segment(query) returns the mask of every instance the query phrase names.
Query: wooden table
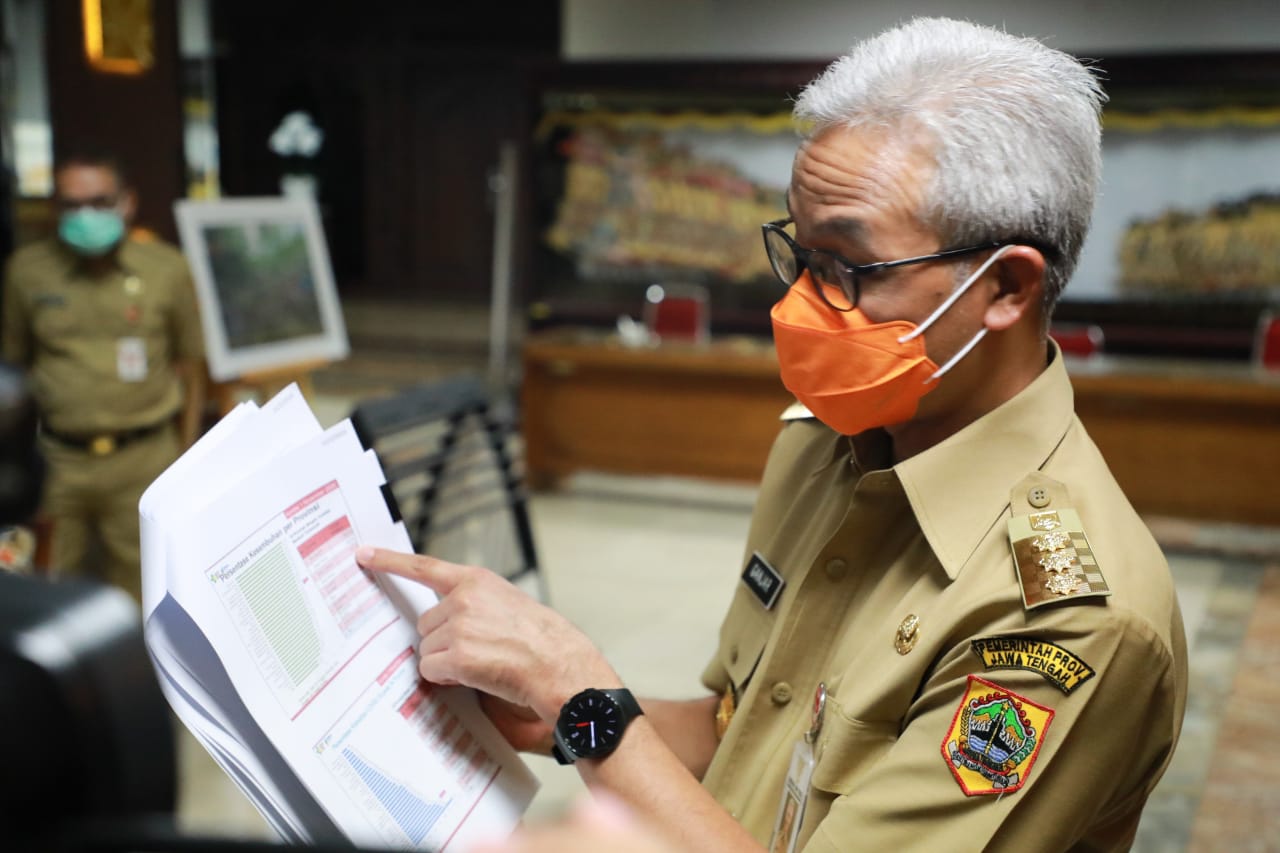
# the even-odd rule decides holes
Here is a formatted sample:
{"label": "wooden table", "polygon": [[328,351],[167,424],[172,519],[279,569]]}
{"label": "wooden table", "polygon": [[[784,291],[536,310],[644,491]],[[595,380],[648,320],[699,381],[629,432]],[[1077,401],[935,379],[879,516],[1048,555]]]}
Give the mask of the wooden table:
{"label": "wooden table", "polygon": [[793,400],[781,384],[771,344],[749,339],[722,339],[706,346],[667,344],[658,347],[626,348],[611,338],[580,333],[549,333],[527,338],[523,350],[522,423],[529,483],[535,488],[551,487],[559,478],[581,468],[623,473],[682,475],[748,481],[759,480],[769,448],[778,431],[780,414]]}
{"label": "wooden table", "polygon": [[1280,526],[1280,373],[1264,371],[1247,364],[1215,364],[1103,356],[1068,364],[1076,397],[1076,410],[1130,500],[1140,512],[1200,519]]}
{"label": "wooden table", "polygon": [[[746,481],[757,481],[779,426],[779,415],[793,401],[778,379],[776,358],[769,342],[749,339],[721,340],[704,347],[667,345],[632,350],[603,334],[559,331],[531,336],[524,344],[523,423],[529,479],[533,488],[546,488],[574,470],[589,469],[623,473],[693,476]],[[1068,360],[1079,414],[1129,498],[1142,513],[1280,526],[1280,376],[1239,364],[1206,364],[1100,356],[1085,360]]]}

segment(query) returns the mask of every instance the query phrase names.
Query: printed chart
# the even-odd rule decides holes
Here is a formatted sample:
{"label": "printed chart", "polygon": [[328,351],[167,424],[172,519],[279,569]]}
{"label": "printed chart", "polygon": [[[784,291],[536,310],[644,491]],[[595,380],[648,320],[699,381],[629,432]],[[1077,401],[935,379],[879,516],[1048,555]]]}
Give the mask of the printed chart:
{"label": "printed chart", "polygon": [[337,481],[330,481],[283,510],[208,571],[208,577],[266,683],[290,718],[297,716],[365,643],[400,617],[377,584],[355,564],[354,552],[359,542]]}
{"label": "printed chart", "polygon": [[[332,773],[376,829],[380,843],[403,848],[426,846],[443,850],[461,824],[499,774],[500,767],[458,719],[438,691],[419,680],[412,650],[407,648],[390,663],[348,713],[338,720],[314,747]],[[415,768],[412,778],[388,768]],[[423,785],[425,778],[438,780],[430,790]]]}

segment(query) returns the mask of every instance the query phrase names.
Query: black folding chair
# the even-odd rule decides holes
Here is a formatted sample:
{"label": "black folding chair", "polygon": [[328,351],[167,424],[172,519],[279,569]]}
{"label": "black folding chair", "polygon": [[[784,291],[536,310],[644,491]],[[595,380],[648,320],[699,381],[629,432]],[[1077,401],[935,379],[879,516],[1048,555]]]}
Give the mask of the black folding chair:
{"label": "black folding chair", "polygon": [[362,402],[354,408],[350,418],[361,440],[377,454],[415,551],[453,562],[482,565],[521,585],[532,579],[538,599],[548,601],[544,577],[539,570],[524,484],[523,459],[516,422],[495,414],[484,386],[478,379],[462,377],[416,386],[389,397]]}

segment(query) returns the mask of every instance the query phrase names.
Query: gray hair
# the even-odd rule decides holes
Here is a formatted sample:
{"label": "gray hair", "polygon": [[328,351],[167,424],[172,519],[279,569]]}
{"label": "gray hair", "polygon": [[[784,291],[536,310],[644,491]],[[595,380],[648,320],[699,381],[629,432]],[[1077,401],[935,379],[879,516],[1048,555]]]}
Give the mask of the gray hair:
{"label": "gray hair", "polygon": [[1101,170],[1101,108],[1106,97],[1096,76],[1076,58],[1036,41],[967,22],[936,18],[919,18],[855,45],[802,91],[793,111],[808,138],[833,127],[886,129],[895,133],[925,132],[936,166],[920,217],[949,246],[1012,238],[1050,246],[1044,285],[1047,317],[1074,270],[1089,224]]}

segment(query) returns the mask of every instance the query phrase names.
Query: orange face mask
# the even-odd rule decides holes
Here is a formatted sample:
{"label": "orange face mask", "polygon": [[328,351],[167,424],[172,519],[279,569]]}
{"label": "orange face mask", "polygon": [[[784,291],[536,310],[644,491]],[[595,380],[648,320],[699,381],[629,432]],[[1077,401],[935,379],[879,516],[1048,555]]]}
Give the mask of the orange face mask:
{"label": "orange face mask", "polygon": [[914,416],[920,398],[934,386],[925,383],[938,367],[926,354],[923,337],[915,337],[903,345],[898,339],[915,330],[915,324],[905,321],[874,324],[858,309],[839,313],[820,300],[805,274],[770,311],[783,385],[821,421],[842,434],[853,435],[871,428],[902,422]]}
{"label": "orange face mask", "polygon": [[919,326],[909,321],[871,322],[859,308],[840,313],[824,303],[816,293],[807,270],[770,312],[783,385],[821,421],[842,434],[854,435],[868,429],[905,422],[915,416],[920,399],[936,386],[934,382],[970,351],[987,333],[984,327],[941,368],[927,356],[923,334],[1009,247],[1003,247],[992,255]]}

